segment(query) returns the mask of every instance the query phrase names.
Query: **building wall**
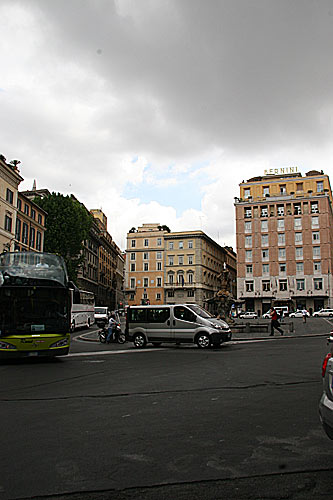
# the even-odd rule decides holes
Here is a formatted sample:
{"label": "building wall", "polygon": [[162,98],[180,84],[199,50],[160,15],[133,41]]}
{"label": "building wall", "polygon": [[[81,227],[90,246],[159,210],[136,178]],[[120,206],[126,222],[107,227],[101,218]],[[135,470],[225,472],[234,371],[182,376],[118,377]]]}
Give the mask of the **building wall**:
{"label": "building wall", "polygon": [[1,156],[0,161],[0,252],[7,251],[13,251],[14,249],[15,232],[17,212],[17,206],[18,186],[23,179],[19,174],[17,167],[7,164],[3,156]]}
{"label": "building wall", "polygon": [[[240,185],[241,198],[235,201],[236,215],[236,231],[238,262],[238,298],[246,300],[246,307],[264,313],[274,299],[292,300],[295,307],[304,307],[315,310],[332,304],[332,243],[333,239],[332,226],[332,195],[328,176],[315,172],[305,177],[300,174],[296,176],[264,177],[249,181]],[[269,191],[269,196],[262,197],[264,188]]]}
{"label": "building wall", "polygon": [[17,216],[15,228],[15,250],[20,251],[35,251],[42,252],[44,248],[45,222],[46,212],[39,207],[30,199],[19,192],[18,194],[17,207]]}

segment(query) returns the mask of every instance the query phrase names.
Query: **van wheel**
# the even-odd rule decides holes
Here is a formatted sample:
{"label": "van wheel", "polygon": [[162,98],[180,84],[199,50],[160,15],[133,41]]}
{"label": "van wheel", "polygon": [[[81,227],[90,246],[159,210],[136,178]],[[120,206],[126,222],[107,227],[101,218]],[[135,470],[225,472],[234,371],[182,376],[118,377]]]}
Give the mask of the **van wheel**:
{"label": "van wheel", "polygon": [[145,337],[143,334],[137,333],[139,334],[135,334],[133,340],[134,346],[137,348],[141,348],[145,347],[147,342]]}
{"label": "van wheel", "polygon": [[197,346],[202,349],[209,348],[211,344],[211,341],[210,336],[204,333],[199,333],[196,339]]}

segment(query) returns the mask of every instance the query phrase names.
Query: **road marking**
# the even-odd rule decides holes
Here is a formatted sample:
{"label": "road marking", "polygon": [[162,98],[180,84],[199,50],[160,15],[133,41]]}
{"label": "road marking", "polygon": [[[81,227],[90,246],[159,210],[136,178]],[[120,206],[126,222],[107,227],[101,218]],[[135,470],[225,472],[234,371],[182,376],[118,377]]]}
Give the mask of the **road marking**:
{"label": "road marking", "polygon": [[65,357],[79,357],[90,356],[111,355],[121,354],[134,353],[139,353],[157,351],[168,350],[164,348],[149,348],[147,349],[129,349],[125,350],[105,351],[94,351],[90,352],[72,353],[69,354]]}

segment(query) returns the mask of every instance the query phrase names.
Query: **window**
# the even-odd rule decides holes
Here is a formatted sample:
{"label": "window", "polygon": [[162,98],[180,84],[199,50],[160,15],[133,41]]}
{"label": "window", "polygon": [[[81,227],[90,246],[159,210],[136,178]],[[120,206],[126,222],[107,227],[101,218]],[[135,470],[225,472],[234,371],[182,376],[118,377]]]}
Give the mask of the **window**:
{"label": "window", "polygon": [[265,275],[269,275],[269,264],[262,264],[262,274]]}
{"label": "window", "polygon": [[295,235],[295,244],[302,244],[303,242],[302,233],[300,232],[296,232]]}
{"label": "window", "polygon": [[268,217],[268,208],[266,207],[262,207],[261,210],[261,217]]}
{"label": "window", "polygon": [[162,268],[162,262],[157,262],[157,270],[161,270]]}
{"label": "window", "polygon": [[319,227],[319,217],[317,216],[313,216],[311,222],[311,226],[312,228],[316,228]]}
{"label": "window", "polygon": [[157,286],[160,287],[162,286],[162,278],[161,277],[157,277]]}
{"label": "window", "polygon": [[15,236],[16,240],[20,241],[21,229],[21,221],[18,217],[16,220],[16,225]]}
{"label": "window", "polygon": [[268,249],[264,249],[263,251],[262,249],[262,260],[269,260],[269,251]]}
{"label": "window", "polygon": [[195,295],[195,294],[194,290],[188,290],[187,295],[189,297],[194,297]]}
{"label": "window", "polygon": [[36,218],[36,212],[32,207],[31,212],[31,218],[35,220]]}
{"label": "window", "polygon": [[278,245],[285,245],[285,233],[278,233]]}
{"label": "window", "polygon": [[252,236],[245,236],[245,246],[248,247],[252,247]]}
{"label": "window", "polygon": [[174,291],[168,291],[167,294],[168,297],[174,297]]}
{"label": "window", "polygon": [[322,278],[315,278],[313,279],[314,285],[314,290],[321,290],[323,289],[323,285]]}
{"label": "window", "polygon": [[184,306],[175,306],[174,309],[174,314],[175,318],[185,321],[195,322],[196,317],[195,314],[186,307]]}
{"label": "window", "polygon": [[174,256],[168,256],[168,261],[169,265],[172,265],[173,267],[174,263]]}
{"label": "window", "polygon": [[144,271],[148,271],[149,270],[148,267],[148,263],[144,263],[143,269]]}
{"label": "window", "polygon": [[24,213],[27,215],[29,215],[29,207],[26,203],[24,206]]}
{"label": "window", "polygon": [[285,274],[286,272],[286,263],[280,263],[279,266],[279,274]]}
{"label": "window", "polygon": [[162,244],[162,239],[161,238],[157,238],[157,246],[161,246]]}
{"label": "window", "polygon": [[269,186],[264,186],[263,189],[263,196],[269,195]]}
{"label": "window", "polygon": [[161,293],[156,293],[156,300],[161,300]]}
{"label": "window", "polygon": [[314,248],[313,246],[313,258],[315,259],[320,258],[321,254],[321,251],[319,246],[315,246]]}
{"label": "window", "polygon": [[132,263],[131,266],[131,272],[134,272],[135,270],[135,266],[136,268],[135,263]]}
{"label": "window", "polygon": [[287,193],[286,189],[286,185],[284,184],[285,185],[280,185],[280,194],[285,194]]}
{"label": "window", "polygon": [[270,291],[270,281],[263,281],[262,284],[262,288],[263,292],[267,292]]}
{"label": "window", "polygon": [[38,222],[41,226],[42,224],[42,215],[40,214],[38,214]]}
{"label": "window", "polygon": [[253,292],[254,290],[254,282],[252,281],[246,281],[246,292]]}
{"label": "window", "polygon": [[144,246],[147,247],[149,246],[149,241],[150,240],[146,239],[144,241]]}
{"label": "window", "polygon": [[305,289],[305,280],[303,279],[296,279],[296,289],[299,291],[304,291]]}
{"label": "window", "polygon": [[168,276],[168,282],[169,284],[173,284],[174,282],[174,275],[170,273]]}
{"label": "window", "polygon": [[11,216],[7,215],[5,215],[5,220],[4,227],[6,231],[11,232],[12,228],[12,220]]}
{"label": "window", "polygon": [[303,191],[303,183],[296,183],[296,191],[301,192],[299,191]]}
{"label": "window", "polygon": [[42,236],[41,234],[38,230],[37,232],[36,243],[36,248],[39,252],[41,249],[42,240]]}
{"label": "window", "polygon": [[169,244],[169,249],[173,249],[174,247],[174,242],[170,241]]}
{"label": "window", "polygon": [[284,248],[279,248],[278,252],[278,256],[279,260],[285,260],[286,258],[286,249]]}
{"label": "window", "polygon": [[311,202],[311,213],[319,213],[318,204],[318,202]]}
{"label": "window", "polygon": [[296,259],[303,259],[303,247],[296,247],[295,250],[295,255]]}
{"label": "window", "polygon": [[245,253],[245,258],[246,262],[251,262],[252,260],[252,250],[246,250]]}
{"label": "window", "polygon": [[149,278],[144,278],[143,280],[143,284],[144,288],[148,287],[149,285]]}
{"label": "window", "polygon": [[287,291],[287,280],[279,280],[279,290],[282,291]]}
{"label": "window", "polygon": [[135,288],[135,278],[131,278],[130,281],[130,287],[131,289]]}
{"label": "window", "polygon": [[262,220],[261,223],[261,231],[264,232],[268,231],[268,221],[266,220]]}
{"label": "window", "polygon": [[188,242],[188,247],[189,249],[193,248],[193,242],[194,241],[190,240]]}
{"label": "window", "polygon": [[188,264],[191,265],[193,264],[193,255],[188,255]]}
{"label": "window", "polygon": [[131,260],[135,260],[136,256],[137,255],[133,252],[132,254],[131,252]]}
{"label": "window", "polygon": [[148,260],[149,258],[149,252],[144,252],[143,257],[144,260]]}
{"label": "window", "polygon": [[245,188],[244,191],[244,197],[246,200],[249,196],[250,198],[250,188]]}
{"label": "window", "polygon": [[301,210],[301,204],[294,204],[294,215],[301,215],[302,211]]}
{"label": "window", "polygon": [[188,273],[188,283],[193,284],[193,273]]}
{"label": "window", "polygon": [[252,216],[252,212],[251,208],[245,208],[244,211],[244,217],[247,218],[251,218]]}
{"label": "window", "polygon": [[315,262],[313,263],[314,269],[314,273],[317,274],[321,274],[321,262]]}
{"label": "window", "polygon": [[14,194],[11,190],[7,188],[6,193],[6,201],[11,204],[13,204],[13,198]]}
{"label": "window", "polygon": [[162,258],[162,252],[157,252],[156,254],[156,258],[157,260],[161,260]]}
{"label": "window", "polygon": [[284,216],[285,212],[284,205],[279,205],[277,208],[277,215],[280,216]]}
{"label": "window", "polygon": [[298,274],[302,274],[304,271],[304,266],[303,262],[296,262],[296,273]]}
{"label": "window", "polygon": [[268,234],[266,235],[261,235],[261,246],[265,247],[268,246]]}
{"label": "window", "polygon": [[245,221],[245,230],[246,234],[248,232],[252,232],[252,221]]}
{"label": "window", "polygon": [[178,258],[178,263],[179,265],[183,265],[184,263],[184,257],[183,255],[179,255]]}
{"label": "window", "polygon": [[300,218],[295,218],[294,221],[294,227],[295,231],[297,229],[302,229],[302,219]]}
{"label": "window", "polygon": [[184,286],[184,277],[183,273],[178,273],[177,278],[178,285],[179,284],[182,286]]}
{"label": "window", "polygon": [[18,199],[17,202],[17,206],[18,210],[20,210],[21,212],[22,207],[22,203],[21,199]]}
{"label": "window", "polygon": [[184,248],[183,243],[183,241],[179,241],[179,249],[183,249]]}
{"label": "window", "polygon": [[253,272],[253,267],[251,263],[250,265],[246,265],[246,274],[251,274],[252,276]]}
{"label": "window", "polygon": [[319,231],[314,231],[316,232],[312,232],[312,241],[318,243],[320,242],[320,235]]}
{"label": "window", "polygon": [[35,228],[31,227],[30,230],[30,247],[34,248],[35,246]]}
{"label": "window", "polygon": [[136,247],[136,240],[131,240],[131,246],[132,248]]}
{"label": "window", "polygon": [[130,300],[133,301],[134,301],[135,295],[134,293],[130,293]]}
{"label": "window", "polygon": [[284,219],[278,219],[277,222],[277,227],[278,231],[279,231],[283,230],[284,232],[285,227],[285,223]]}
{"label": "window", "polygon": [[323,181],[317,181],[317,192],[323,192],[324,190],[324,188]]}

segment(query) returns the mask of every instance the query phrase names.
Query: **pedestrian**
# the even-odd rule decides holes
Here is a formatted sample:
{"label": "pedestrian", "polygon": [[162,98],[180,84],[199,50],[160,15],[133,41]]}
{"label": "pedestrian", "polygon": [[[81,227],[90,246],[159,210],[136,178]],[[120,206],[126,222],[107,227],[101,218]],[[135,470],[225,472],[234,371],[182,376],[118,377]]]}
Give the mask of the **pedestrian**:
{"label": "pedestrian", "polygon": [[303,323],[306,323],[306,321],[308,313],[306,309],[304,307],[302,310]]}
{"label": "pedestrian", "polygon": [[115,326],[117,323],[115,318],[115,314],[113,313],[112,313],[109,320],[108,327],[108,334],[106,340],[107,343],[110,343],[111,339],[112,339],[113,333]]}
{"label": "pedestrian", "polygon": [[274,328],[280,332],[281,336],[285,333],[283,331],[280,327],[280,324],[278,320],[278,316],[277,312],[273,306],[270,308],[271,326],[271,331],[270,336],[274,336]]}

